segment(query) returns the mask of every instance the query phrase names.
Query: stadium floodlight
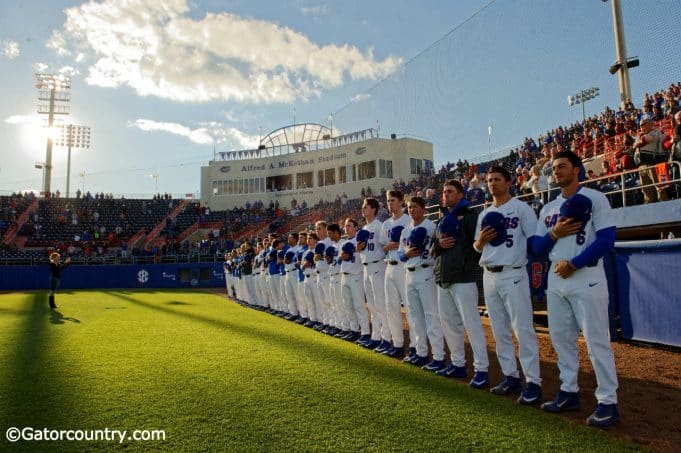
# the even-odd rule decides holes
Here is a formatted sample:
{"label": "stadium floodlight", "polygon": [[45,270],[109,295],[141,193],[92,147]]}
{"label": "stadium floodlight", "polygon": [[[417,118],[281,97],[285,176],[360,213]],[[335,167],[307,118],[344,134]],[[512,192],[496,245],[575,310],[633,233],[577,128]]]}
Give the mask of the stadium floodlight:
{"label": "stadium floodlight", "polygon": [[68,148],[67,167],[66,194],[66,198],[69,198],[70,194],[70,183],[71,161],[71,148],[90,148],[91,132],[91,128],[87,126],[69,124],[67,125],[61,125],[57,126],[61,129],[61,134],[57,137],[55,145]]}
{"label": "stadium floodlight", "polygon": [[[37,111],[40,114],[44,114],[48,115],[47,127],[51,130],[54,126],[54,115],[65,115],[69,114],[69,109],[71,81],[69,76],[54,74],[36,73],[36,87],[39,91],[39,100],[49,102],[46,104],[39,104]],[[48,134],[43,176],[43,193],[47,198],[51,192],[52,149],[53,143],[52,135]]]}
{"label": "stadium floodlight", "polygon": [[590,87],[592,88],[585,89],[573,95],[567,97],[568,103],[571,107],[576,104],[582,104],[583,121],[585,121],[585,108],[584,104],[589,100],[593,99],[600,95],[600,89],[597,87]]}

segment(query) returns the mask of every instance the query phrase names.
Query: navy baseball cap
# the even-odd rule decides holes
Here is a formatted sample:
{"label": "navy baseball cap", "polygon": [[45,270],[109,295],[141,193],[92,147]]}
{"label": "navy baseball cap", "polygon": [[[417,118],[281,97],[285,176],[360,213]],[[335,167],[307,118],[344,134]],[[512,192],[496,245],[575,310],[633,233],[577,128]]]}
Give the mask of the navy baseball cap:
{"label": "navy baseball cap", "polygon": [[278,258],[279,258],[283,259],[285,255],[286,252],[282,249],[283,250],[279,250],[277,254]]}
{"label": "navy baseball cap", "polygon": [[418,249],[422,249],[426,248],[427,232],[426,228],[422,227],[418,227],[413,229],[410,233],[409,238],[409,244],[413,247]]}
{"label": "navy baseball cap", "polygon": [[448,236],[454,238],[458,237],[459,232],[461,227],[460,223],[458,219],[455,215],[449,214],[442,218],[438,226],[440,233]]}
{"label": "navy baseball cap", "polygon": [[394,226],[390,231],[390,241],[393,242],[399,242],[404,227],[397,225],[399,226]]}
{"label": "navy baseball cap", "polygon": [[342,252],[345,253],[352,255],[356,250],[355,244],[349,241],[347,242],[345,242],[342,247]]}
{"label": "navy baseball cap", "polygon": [[507,231],[504,225],[504,216],[499,212],[495,211],[491,211],[486,214],[483,218],[481,222],[481,230],[487,227],[490,227],[496,231],[496,237],[489,242],[492,246],[496,247],[504,243],[507,239]]}
{"label": "navy baseball cap", "polygon": [[587,222],[591,219],[592,205],[591,199],[579,193],[576,193],[564,201],[560,208],[560,215],[564,218],[571,218],[581,223],[583,229]]}
{"label": "navy baseball cap", "polygon": [[322,255],[324,254],[326,247],[324,243],[320,242],[316,244],[314,251],[315,254]]}
{"label": "navy baseball cap", "polygon": [[333,258],[335,256],[336,252],[336,248],[333,246],[328,246],[325,251],[324,255],[326,256],[324,257],[329,257]]}
{"label": "navy baseball cap", "polygon": [[370,232],[368,230],[362,229],[357,232],[357,242],[361,242],[365,243],[368,242],[370,236]]}
{"label": "navy baseball cap", "polygon": [[284,259],[290,261],[292,261],[293,260],[295,256],[295,252],[291,251],[287,251],[284,256]]}
{"label": "navy baseball cap", "polygon": [[309,263],[313,264],[314,262],[314,253],[311,253],[309,252],[305,254],[304,259]]}
{"label": "navy baseball cap", "polygon": [[269,258],[272,259],[276,259],[277,257],[277,251],[275,250],[271,250],[269,253]]}

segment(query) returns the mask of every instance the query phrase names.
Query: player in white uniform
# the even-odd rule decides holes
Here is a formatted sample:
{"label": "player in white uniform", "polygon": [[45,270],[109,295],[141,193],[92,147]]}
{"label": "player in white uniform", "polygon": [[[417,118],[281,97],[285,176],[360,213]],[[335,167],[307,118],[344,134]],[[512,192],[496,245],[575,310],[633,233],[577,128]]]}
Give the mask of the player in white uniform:
{"label": "player in white uniform", "polygon": [[304,275],[302,267],[302,262],[304,254],[307,250],[307,232],[303,231],[298,233],[299,241],[295,260],[297,272],[293,274],[296,276],[295,283],[295,291],[296,303],[301,317],[295,322],[306,325],[311,324],[310,318],[310,314],[308,311],[308,307],[304,292],[303,281],[304,283]]}
{"label": "player in white uniform", "polygon": [[[410,327],[414,333],[416,344],[416,354],[411,360],[403,359],[409,363],[417,366],[421,366],[424,370],[436,372],[445,367],[444,339],[437,304],[436,288],[433,267],[434,261],[430,253],[430,248],[435,229],[434,223],[425,217],[425,200],[421,197],[411,197],[408,203],[408,210],[411,220],[408,226],[402,232],[400,243],[400,259],[405,262],[405,266],[407,271],[405,280],[408,305],[413,323]],[[422,244],[416,244],[411,241],[412,231],[418,229],[425,229],[425,237]],[[433,361],[428,362],[428,341],[430,343]]]}
{"label": "player in white uniform", "polygon": [[385,305],[385,275],[386,269],[385,256],[380,241],[382,223],[376,217],[379,206],[378,201],[373,198],[366,198],[362,207],[362,213],[367,223],[362,229],[364,233],[358,231],[358,239],[360,234],[366,236],[366,242],[361,243],[357,241],[364,272],[364,286],[367,303],[371,316],[371,336],[369,341],[360,344],[369,349],[375,349],[380,345],[387,347],[391,341],[390,330],[386,322]]}
{"label": "player in white uniform", "polygon": [[[403,211],[403,193],[396,190],[389,190],[386,195],[388,208],[392,216],[383,223],[381,234],[381,243],[386,256],[385,260],[387,265],[385,280],[386,323],[389,329],[392,343],[383,348],[379,347],[375,351],[396,358],[404,358],[404,341],[403,322],[401,305],[408,306],[406,294],[405,277],[406,270],[404,264],[399,258],[398,252],[401,234],[401,230],[405,228],[411,220]],[[410,354],[412,359],[416,354],[414,335],[410,335]],[[407,319],[410,329],[413,324],[410,312],[406,309]]]}
{"label": "player in white uniform", "polygon": [[[509,171],[502,167],[492,167],[487,176],[488,187],[495,201],[479,215],[476,228],[474,248],[481,254],[480,265],[484,268],[483,281],[484,295],[492,329],[496,342],[496,353],[505,379],[490,390],[492,394],[501,395],[522,393],[518,399],[519,404],[541,404],[541,384],[537,337],[534,328],[529,279],[526,268],[527,260],[527,240],[536,232],[536,215],[530,206],[510,196],[511,177]],[[497,232],[491,227],[481,228],[481,224],[486,215],[492,212],[500,213],[503,220],[501,228],[506,234],[506,240],[495,246]],[[527,385],[523,391],[519,375],[511,329],[516,334],[519,346],[519,357]]]}
{"label": "player in white uniform", "polygon": [[[580,409],[578,379],[579,361],[577,343],[579,331],[583,332],[597,381],[595,394],[598,404],[596,410],[587,420],[587,424],[602,427],[610,426],[618,421],[617,396],[618,381],[609,335],[608,306],[609,300],[607,282],[601,258],[612,249],[615,238],[615,225],[609,202],[602,193],[579,185],[578,174],[582,164],[580,158],[572,152],[562,152],[555,155],[552,164],[554,179],[561,188],[561,194],[541,210],[533,247],[535,253],[542,254],[549,251],[549,257],[552,264],[548,279],[547,295],[549,330],[552,342],[557,354],[561,381],[560,391],[554,400],[541,405],[543,409],[550,412],[557,412]],[[571,203],[577,204],[580,197],[587,213],[582,221],[561,216],[561,206],[569,199]]]}
{"label": "player in white uniform", "polygon": [[[330,300],[331,296],[328,286],[329,284],[329,265],[326,261],[324,254],[327,247],[331,245],[332,240],[328,237],[326,221],[320,220],[315,223],[315,231],[319,239],[317,249],[321,251],[323,246],[323,252],[315,254],[315,266],[317,274],[318,294],[322,312],[323,323],[322,332],[329,334],[333,324],[333,319]],[[322,243],[322,247],[318,246]]]}
{"label": "player in white uniform", "polygon": [[339,225],[334,223],[327,226],[327,232],[330,239],[332,241],[329,247],[333,247],[333,257],[327,260],[329,264],[329,289],[331,308],[334,318],[334,326],[337,330],[332,334],[338,338],[342,338],[350,334],[349,325],[345,312],[342,298],[340,270],[341,266],[338,260],[341,237],[341,230]]}
{"label": "player in white uniform", "polygon": [[254,259],[253,271],[254,291],[254,299],[253,303],[259,308],[263,305],[262,300],[262,288],[261,284],[262,280],[261,276],[262,266],[262,256],[263,246],[261,242],[257,242],[255,251],[256,255]]}
{"label": "player in white uniform", "polygon": [[288,239],[289,247],[285,255],[284,262],[284,292],[289,314],[284,319],[291,320],[297,319],[300,313],[298,307],[296,295],[296,291],[298,275],[295,258],[298,251],[298,233],[295,232],[290,234]]}
{"label": "player in white uniform", "polygon": [[340,242],[339,259],[341,263],[341,287],[343,304],[348,321],[351,334],[347,335],[344,339],[349,341],[364,342],[370,339],[370,327],[368,314],[365,304],[365,300],[362,265],[359,257],[357,253],[348,253],[346,244],[352,244],[352,248],[356,251],[356,233],[358,225],[356,219],[348,218],[345,222],[345,232],[348,238]]}

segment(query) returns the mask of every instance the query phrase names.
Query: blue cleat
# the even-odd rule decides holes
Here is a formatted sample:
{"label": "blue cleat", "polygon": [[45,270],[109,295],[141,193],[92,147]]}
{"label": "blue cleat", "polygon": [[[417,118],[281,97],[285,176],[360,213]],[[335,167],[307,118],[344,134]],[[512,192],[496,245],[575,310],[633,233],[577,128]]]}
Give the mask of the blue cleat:
{"label": "blue cleat", "polygon": [[594,413],[586,419],[587,425],[604,428],[609,427],[618,422],[620,418],[619,416],[618,409],[616,404],[605,404],[599,403]]}
{"label": "blue cleat", "polygon": [[378,353],[382,353],[391,346],[391,343],[384,340],[381,340],[381,341],[375,349],[374,347],[374,351]]}
{"label": "blue cleat", "polygon": [[467,372],[465,366],[460,367],[453,364],[451,364],[447,367],[437,371],[436,374],[442,377],[449,378],[467,378]]}
{"label": "blue cleat", "polygon": [[548,412],[554,412],[554,413],[570,411],[578,411],[580,408],[580,400],[579,393],[567,392],[561,390],[554,400],[545,403],[541,405],[541,409]]}
{"label": "blue cleat", "polygon": [[371,341],[370,335],[361,335],[357,340],[356,338],[355,343],[361,346],[363,346],[370,341]]}
{"label": "blue cleat", "polygon": [[422,369],[426,371],[437,372],[441,370],[445,369],[445,361],[443,360],[432,360],[432,361],[422,367]]}
{"label": "blue cleat", "polygon": [[427,364],[428,362],[428,357],[426,356],[419,356],[417,353],[409,363],[412,365],[416,366],[421,367]]}
{"label": "blue cleat", "polygon": [[522,392],[522,385],[520,379],[512,376],[506,376],[503,381],[494,387],[490,389],[491,393],[496,395],[519,394]]}
{"label": "blue cleat", "polygon": [[404,358],[405,354],[403,346],[397,347],[390,345],[388,349],[385,350],[382,354],[392,358],[400,359]]}
{"label": "blue cleat", "polygon": [[408,363],[409,363],[415,358],[416,354],[417,356],[415,348],[411,348],[410,346],[409,351],[409,352],[405,358],[404,356],[403,362]]}
{"label": "blue cleat", "polygon": [[541,386],[535,383],[530,382],[526,386],[517,400],[518,404],[525,405],[536,405],[541,403],[542,393]]}
{"label": "blue cleat", "polygon": [[489,377],[488,372],[476,371],[473,378],[469,383],[469,386],[476,389],[482,389],[486,388],[489,384]]}

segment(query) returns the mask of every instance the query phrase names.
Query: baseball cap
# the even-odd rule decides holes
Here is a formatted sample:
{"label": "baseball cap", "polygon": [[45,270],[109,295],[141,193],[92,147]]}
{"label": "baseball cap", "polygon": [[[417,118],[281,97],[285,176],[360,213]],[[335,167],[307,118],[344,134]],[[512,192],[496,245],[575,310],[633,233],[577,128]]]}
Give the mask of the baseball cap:
{"label": "baseball cap", "polygon": [[401,235],[404,228],[403,226],[397,225],[399,226],[394,226],[390,231],[390,241],[393,242],[399,242],[400,240]]}
{"label": "baseball cap", "polygon": [[592,205],[591,199],[579,193],[576,193],[564,201],[560,208],[560,215],[564,218],[571,218],[581,223],[582,228],[584,228],[585,224],[591,219]]}
{"label": "baseball cap", "polygon": [[315,254],[322,255],[324,254],[326,247],[324,243],[321,242],[316,244],[314,251]]}
{"label": "baseball cap", "polygon": [[336,248],[334,246],[330,246],[326,248],[325,253],[324,252],[325,257],[334,257],[336,252]]}
{"label": "baseball cap", "polygon": [[490,241],[490,244],[495,247],[499,246],[505,242],[507,238],[507,232],[504,223],[505,217],[499,212],[495,211],[491,211],[486,214],[483,218],[481,222],[481,230],[487,227],[491,227],[496,233],[496,237]]}
{"label": "baseball cap", "polygon": [[288,261],[292,261],[295,256],[295,253],[292,251],[287,251],[284,256],[284,259]]}
{"label": "baseball cap", "polygon": [[357,232],[357,243],[361,242],[365,243],[368,242],[370,236],[370,232],[368,230],[362,229]]}
{"label": "baseball cap", "polygon": [[419,249],[424,249],[426,245],[427,235],[427,230],[423,227],[418,227],[413,229],[410,233],[409,238],[409,244],[413,247]]}
{"label": "baseball cap", "polygon": [[455,215],[447,214],[449,215],[444,216],[438,225],[438,228],[441,234],[447,235],[447,236],[455,238],[457,237],[461,227],[460,223]]}

